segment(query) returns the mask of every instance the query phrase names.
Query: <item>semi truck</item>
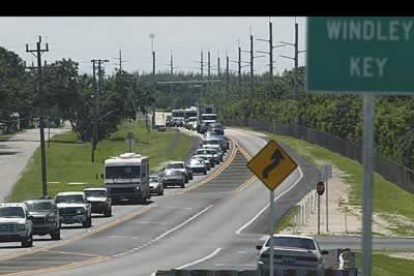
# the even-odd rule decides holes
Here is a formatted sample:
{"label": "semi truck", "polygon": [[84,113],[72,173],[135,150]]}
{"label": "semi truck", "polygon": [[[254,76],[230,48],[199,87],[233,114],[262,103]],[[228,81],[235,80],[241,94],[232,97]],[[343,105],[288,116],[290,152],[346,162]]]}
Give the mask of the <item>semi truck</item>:
{"label": "semi truck", "polygon": [[149,158],[136,153],[128,152],[105,160],[105,166],[104,183],[113,202],[125,199],[135,202],[142,203],[146,203],[150,197],[149,176]]}

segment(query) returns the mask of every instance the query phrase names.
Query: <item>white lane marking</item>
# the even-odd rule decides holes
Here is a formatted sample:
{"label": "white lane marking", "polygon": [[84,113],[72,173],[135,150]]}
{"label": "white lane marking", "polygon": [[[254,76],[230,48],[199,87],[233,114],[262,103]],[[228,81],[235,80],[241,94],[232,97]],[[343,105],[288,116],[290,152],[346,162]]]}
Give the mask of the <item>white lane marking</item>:
{"label": "white lane marking", "polygon": [[167,207],[162,207],[160,208],[171,209],[183,209],[188,210],[192,210],[195,208],[189,207],[178,207],[171,206]]}
{"label": "white lane marking", "polygon": [[182,223],[175,227],[169,230],[155,239],[150,242],[154,242],[160,239],[161,239],[171,233],[180,228],[186,224],[199,216],[214,206],[212,205],[210,205],[195,215],[191,217]]}
{"label": "white lane marking", "polygon": [[199,216],[214,206],[212,205],[210,205],[198,213],[188,219],[182,223],[169,230],[158,237],[146,243],[128,251],[126,251],[112,256],[114,257],[118,257],[128,253],[131,253],[135,251],[143,248],[150,245],[155,242],[161,239],[171,233],[175,231],[191,221]]}
{"label": "white lane marking", "polygon": [[257,251],[239,251],[236,253],[241,254],[257,254]]}
{"label": "white lane marking", "polygon": [[177,268],[176,269],[178,270],[194,265],[202,262],[206,260],[211,258],[217,254],[221,251],[221,248],[217,248],[216,250],[209,255],[205,257],[192,262],[184,265]]}
{"label": "white lane marking", "polygon": [[[255,220],[269,207],[270,203],[269,203],[261,210],[248,222],[238,229],[235,233],[238,235],[240,235],[243,230],[247,227]],[[300,176],[296,182],[290,187],[286,190],[276,197],[275,197],[274,201],[275,201],[281,197],[295,187],[303,177],[303,173],[300,167],[301,166],[298,166],[298,170],[300,174]]]}
{"label": "white lane marking", "polygon": [[166,222],[154,221],[138,221],[135,223],[146,224],[167,224]]}
{"label": "white lane marking", "polygon": [[113,239],[132,239],[137,240],[141,238],[137,237],[123,236],[122,236],[110,236],[106,238]]}

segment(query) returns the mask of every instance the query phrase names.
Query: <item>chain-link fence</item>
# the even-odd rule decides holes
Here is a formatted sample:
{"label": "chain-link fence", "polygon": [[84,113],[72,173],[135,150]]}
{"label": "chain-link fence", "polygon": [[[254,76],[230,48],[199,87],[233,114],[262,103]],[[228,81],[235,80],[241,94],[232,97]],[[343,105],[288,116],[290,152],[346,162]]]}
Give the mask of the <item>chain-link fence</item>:
{"label": "chain-link fence", "polygon": [[[268,123],[254,119],[240,120],[242,119],[232,119],[225,122],[228,126],[246,126],[258,131],[264,131],[280,135],[290,136],[321,146],[339,154],[354,160],[362,164],[362,146],[327,133],[303,126],[292,124]],[[375,171],[387,180],[398,185],[403,189],[412,193],[414,193],[414,170],[402,166],[387,158],[383,157],[377,152],[375,154]]]}

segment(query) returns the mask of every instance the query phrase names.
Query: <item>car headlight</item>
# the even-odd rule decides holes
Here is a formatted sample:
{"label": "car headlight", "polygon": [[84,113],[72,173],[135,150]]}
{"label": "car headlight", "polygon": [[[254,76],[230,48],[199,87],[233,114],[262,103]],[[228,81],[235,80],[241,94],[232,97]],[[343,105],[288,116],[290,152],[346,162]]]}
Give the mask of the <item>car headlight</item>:
{"label": "car headlight", "polygon": [[52,216],[47,216],[46,219],[47,222],[54,222],[54,217]]}
{"label": "car headlight", "polygon": [[138,186],[137,185],[136,190],[140,190],[140,186]]}
{"label": "car headlight", "polygon": [[22,231],[26,230],[26,224],[17,224],[17,229],[18,231]]}
{"label": "car headlight", "polygon": [[84,213],[84,209],[77,209],[76,213],[79,214],[83,214]]}

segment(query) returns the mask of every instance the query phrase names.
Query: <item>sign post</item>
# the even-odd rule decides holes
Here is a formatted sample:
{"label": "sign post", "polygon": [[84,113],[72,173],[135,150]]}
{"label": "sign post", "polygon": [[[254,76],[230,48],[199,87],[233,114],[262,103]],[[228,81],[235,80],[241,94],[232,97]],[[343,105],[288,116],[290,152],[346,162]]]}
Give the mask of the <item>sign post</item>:
{"label": "sign post", "polygon": [[414,39],[412,34],[414,30],[414,17],[309,17],[307,24],[307,43],[306,90],[317,92],[330,92],[339,94],[352,93],[365,93],[364,100],[363,164],[364,168],[363,202],[362,272],[364,276],[371,276],[372,250],[372,188],[374,161],[374,124],[375,94],[406,94],[414,92],[414,79],[411,75],[414,69],[413,55]]}
{"label": "sign post", "polygon": [[329,200],[328,195],[328,181],[331,177],[332,179],[332,168],[331,164],[326,164],[321,166],[322,175],[323,177],[323,181],[325,182],[326,190],[326,231],[329,232],[329,228],[328,223],[329,225],[328,214],[328,209],[329,211],[328,204]]}
{"label": "sign post", "polygon": [[269,206],[270,210],[269,214],[270,218],[269,232],[270,242],[269,276],[274,276],[273,258],[274,259],[273,237],[275,222],[275,214],[274,191],[278,185],[279,185],[297,168],[297,164],[275,141],[271,140],[247,163],[248,168],[265,184],[270,191]]}
{"label": "sign post", "polygon": [[126,139],[125,140],[125,141],[127,145],[129,150],[128,152],[132,152],[132,148],[135,144],[136,140],[132,132],[129,132]]}
{"label": "sign post", "polygon": [[320,198],[323,194],[325,189],[323,181],[319,181],[317,184],[316,189],[318,196],[318,236],[320,233]]}

